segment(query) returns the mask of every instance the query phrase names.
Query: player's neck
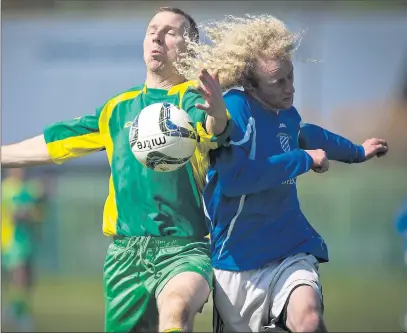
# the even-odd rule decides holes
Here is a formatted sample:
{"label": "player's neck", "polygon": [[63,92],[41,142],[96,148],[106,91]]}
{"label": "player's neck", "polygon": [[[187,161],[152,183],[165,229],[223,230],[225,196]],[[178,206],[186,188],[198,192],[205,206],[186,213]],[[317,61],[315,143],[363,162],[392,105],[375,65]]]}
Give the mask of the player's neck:
{"label": "player's neck", "polygon": [[250,96],[258,101],[263,107],[264,108],[269,111],[273,112],[278,115],[280,110],[278,109],[277,109],[270,104],[265,101],[261,98],[256,95],[257,94],[252,94],[246,91]]}
{"label": "player's neck", "polygon": [[186,79],[180,75],[174,74],[166,76],[162,75],[148,71],[147,72],[146,82],[147,88],[163,89],[168,90],[172,88],[172,87],[182,83],[186,81]]}

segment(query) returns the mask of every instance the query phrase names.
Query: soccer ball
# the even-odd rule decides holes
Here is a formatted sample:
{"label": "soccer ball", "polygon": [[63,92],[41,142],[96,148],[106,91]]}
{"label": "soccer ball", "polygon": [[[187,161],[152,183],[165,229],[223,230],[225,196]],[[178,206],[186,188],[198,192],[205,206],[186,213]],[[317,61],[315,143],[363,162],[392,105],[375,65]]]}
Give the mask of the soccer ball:
{"label": "soccer ball", "polygon": [[197,135],[190,117],[185,111],[170,103],[162,102],[164,103],[155,103],[146,107],[137,115],[132,124],[129,135],[129,139],[131,150],[138,161],[145,166],[155,171],[162,172],[168,172],[176,170],[188,162],[196,149],[197,141]]}

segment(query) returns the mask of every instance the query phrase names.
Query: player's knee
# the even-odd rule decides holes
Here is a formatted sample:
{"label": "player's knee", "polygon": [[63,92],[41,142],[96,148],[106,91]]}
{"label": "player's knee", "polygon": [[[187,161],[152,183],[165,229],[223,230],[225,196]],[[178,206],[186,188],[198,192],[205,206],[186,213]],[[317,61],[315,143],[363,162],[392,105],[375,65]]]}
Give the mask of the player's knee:
{"label": "player's knee", "polygon": [[299,326],[296,332],[319,332],[322,325],[322,318],[318,311],[312,310],[313,311],[309,311],[302,316],[302,320],[300,321],[298,326]]}
{"label": "player's knee", "polygon": [[186,300],[178,293],[172,292],[167,295],[162,301],[160,305],[159,311],[160,321],[163,322],[171,321],[172,322],[184,323],[188,322],[193,315],[190,311]]}
{"label": "player's knee", "polygon": [[295,316],[292,316],[290,321],[287,325],[291,331],[296,332],[320,332],[324,331],[323,326],[324,328],[322,315],[318,309],[310,307],[307,307],[300,311],[295,314]]}

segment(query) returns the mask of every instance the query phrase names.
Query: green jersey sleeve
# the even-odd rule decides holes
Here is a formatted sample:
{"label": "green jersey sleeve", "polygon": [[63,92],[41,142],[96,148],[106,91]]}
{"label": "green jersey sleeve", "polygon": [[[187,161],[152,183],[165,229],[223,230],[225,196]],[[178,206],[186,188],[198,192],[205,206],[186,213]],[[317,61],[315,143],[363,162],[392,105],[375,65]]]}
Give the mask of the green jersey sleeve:
{"label": "green jersey sleeve", "polygon": [[44,136],[50,156],[55,163],[60,164],[65,162],[71,159],[87,155],[93,152],[105,150],[103,137],[100,133],[99,126],[99,119],[103,106],[96,109],[95,114],[77,118],[67,121],[57,122],[46,127],[44,131]]}

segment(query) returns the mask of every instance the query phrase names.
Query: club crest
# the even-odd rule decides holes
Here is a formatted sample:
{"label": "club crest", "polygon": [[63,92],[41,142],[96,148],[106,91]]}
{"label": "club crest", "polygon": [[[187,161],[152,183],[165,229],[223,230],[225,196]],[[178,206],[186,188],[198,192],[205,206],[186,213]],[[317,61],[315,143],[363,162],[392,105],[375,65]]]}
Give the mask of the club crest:
{"label": "club crest", "polygon": [[291,150],[289,142],[290,140],[289,136],[287,134],[281,133],[283,134],[279,134],[279,140],[282,148],[284,152],[289,152]]}

